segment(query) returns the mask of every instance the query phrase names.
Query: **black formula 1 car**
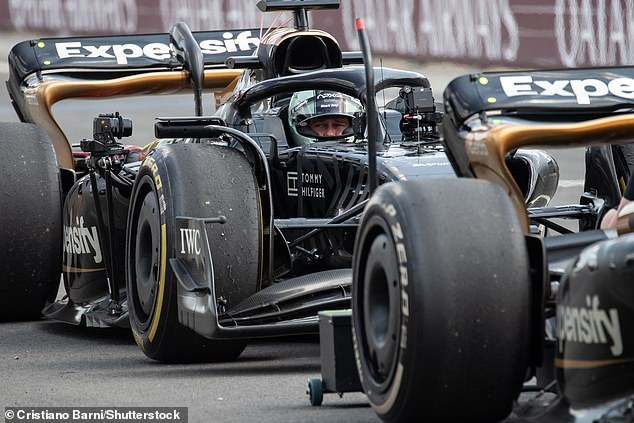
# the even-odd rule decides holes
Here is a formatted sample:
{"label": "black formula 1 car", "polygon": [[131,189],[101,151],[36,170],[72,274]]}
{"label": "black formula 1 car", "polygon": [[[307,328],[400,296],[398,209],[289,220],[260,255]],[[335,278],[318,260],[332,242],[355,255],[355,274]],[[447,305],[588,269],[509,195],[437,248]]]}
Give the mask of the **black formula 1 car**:
{"label": "black formula 1 car", "polygon": [[[426,78],[418,73],[386,68],[364,69],[361,52],[341,52],[335,39],[325,32],[308,28],[307,12],[312,9],[337,8],[338,1],[268,1],[257,3],[262,11],[291,10],[295,17],[295,28],[274,28],[258,39],[256,30],[192,32],[183,24],[176,24],[169,34],[107,37],[45,39],[21,42],[11,50],[8,89],[22,123],[0,126],[0,153],[17,159],[0,170],[3,198],[0,213],[3,246],[0,315],[4,320],[39,316],[41,309],[54,298],[61,272],[67,296],[44,307],[45,317],[92,326],[131,325],[136,340],[147,356],[164,361],[224,360],[237,357],[251,337],[317,332],[317,310],[350,307],[355,238],[360,218],[374,187],[389,181],[456,176],[439,141],[437,125],[443,119]],[[154,141],[142,151],[126,148],[119,140],[132,134],[132,122],[117,113],[103,114],[93,120],[93,137],[79,142],[80,151],[74,151],[50,112],[54,103],[66,98],[98,98],[193,90],[196,116],[188,118],[157,118]],[[507,159],[523,178],[526,202],[532,206],[545,206],[557,186],[558,171],[554,159],[541,151],[518,151]],[[332,115],[345,111],[347,127],[341,134],[319,134],[309,123],[319,107]],[[212,93],[219,106],[213,116],[203,116],[203,92]],[[374,105],[376,93],[387,100],[377,109]]]}
{"label": "black formula 1 car", "polygon": [[[506,418],[514,422],[634,422],[634,243],[632,210],[620,216],[617,230],[598,230],[597,222],[607,208],[617,206],[629,171],[615,144],[632,143],[634,71],[630,66],[613,68],[502,72],[466,75],[453,80],[444,92],[443,144],[458,178],[395,182],[380,186],[367,204],[358,232],[354,259],[352,320],[354,331],[354,350],[363,389],[378,415],[388,421],[498,421]],[[506,157],[518,148],[537,147],[593,146],[587,150],[586,192],[579,205],[529,209]],[[571,231],[549,220],[553,217],[578,219],[580,231]],[[542,224],[561,234],[543,237]],[[534,391],[518,406],[516,401],[521,392]],[[535,375],[536,384],[522,387]]]}
{"label": "black formula 1 car", "polygon": [[[262,11],[290,10],[295,13],[296,27],[272,29],[258,39],[256,30],[192,32],[183,24],[176,24],[169,34],[83,38],[45,39],[20,43],[11,50],[8,89],[22,124],[2,124],[0,148],[3,155],[20,158],[0,171],[5,198],[0,209],[3,247],[0,313],[3,320],[36,317],[56,293],[61,272],[67,296],[46,306],[43,312],[48,318],[91,326],[131,326],[138,343],[149,357],[168,361],[225,360],[239,356],[248,337],[317,332],[316,311],[325,308],[347,308],[350,304],[353,246],[359,218],[369,196],[364,102],[365,72],[359,52],[342,53],[331,35],[307,27],[307,10],[338,7],[338,1],[258,2]],[[393,98],[381,111],[381,132],[369,143],[378,147],[379,182],[425,176],[454,175],[439,140],[436,126],[443,116],[436,108],[428,79],[417,73],[385,68],[377,71],[377,89],[389,91]],[[98,98],[150,93],[170,93],[185,89],[193,90],[196,116],[189,118],[158,118],[154,129],[158,140],[141,151],[122,145],[119,140],[132,134],[132,122],[117,113],[99,115],[93,122],[93,138],[81,141],[75,152],[50,112],[54,103],[66,98]],[[341,99],[347,100],[346,118],[350,124],[343,136],[320,136],[305,125],[309,106],[335,107]],[[203,91],[211,93],[219,106],[213,116],[203,116]]]}

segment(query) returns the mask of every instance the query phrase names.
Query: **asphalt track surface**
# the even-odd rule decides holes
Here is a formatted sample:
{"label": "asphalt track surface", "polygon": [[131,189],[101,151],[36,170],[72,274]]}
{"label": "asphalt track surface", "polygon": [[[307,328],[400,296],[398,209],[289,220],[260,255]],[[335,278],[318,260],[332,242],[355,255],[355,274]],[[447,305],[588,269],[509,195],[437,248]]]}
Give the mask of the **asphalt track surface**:
{"label": "asphalt track surface", "polygon": [[[316,337],[284,338],[253,341],[237,361],[227,364],[165,365],[147,359],[137,347],[128,331],[117,329],[86,329],[46,320],[0,324],[0,409],[9,406],[39,407],[68,406],[147,406],[189,407],[189,422],[355,422],[378,421],[363,394],[326,395],[322,407],[311,407],[304,392],[307,378],[320,376],[319,345]],[[66,101],[55,107],[54,112],[73,143],[91,135],[92,118],[102,113],[118,111],[135,121],[133,144],[142,145],[151,140],[153,117],[158,116],[193,115],[193,101],[189,95],[177,95],[160,102],[147,98],[104,101]],[[580,150],[554,153],[560,165],[562,183],[555,203],[575,202],[581,189],[583,162]],[[422,65],[406,63],[402,65],[426,73],[434,87],[444,87],[453,76],[477,69],[446,64],[436,65]],[[6,81],[8,48],[16,41],[30,37],[17,34],[3,34],[0,43],[0,77]],[[0,88],[0,121],[16,121],[15,113],[10,105],[4,84]]]}

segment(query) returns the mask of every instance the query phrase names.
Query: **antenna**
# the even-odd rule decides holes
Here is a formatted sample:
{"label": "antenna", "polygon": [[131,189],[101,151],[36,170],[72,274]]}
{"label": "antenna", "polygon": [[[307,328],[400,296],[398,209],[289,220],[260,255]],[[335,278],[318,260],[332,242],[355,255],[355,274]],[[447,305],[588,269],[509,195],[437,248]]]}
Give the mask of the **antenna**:
{"label": "antenna", "polygon": [[[380,91],[382,91],[383,103],[383,113],[384,123],[386,124],[387,120],[386,101],[385,87]],[[380,57],[381,83],[385,80],[384,74],[383,59],[384,58]],[[392,142],[391,136],[387,130],[386,131],[386,136],[384,140],[383,144],[391,144]]]}
{"label": "antenna", "polygon": [[368,132],[368,153],[369,159],[368,163],[369,171],[369,187],[370,195],[372,195],[377,186],[376,145],[376,140],[378,132],[377,123],[377,112],[374,82],[374,72],[370,47],[363,19],[357,17],[356,26],[360,45],[363,54],[366,80],[366,108]]}

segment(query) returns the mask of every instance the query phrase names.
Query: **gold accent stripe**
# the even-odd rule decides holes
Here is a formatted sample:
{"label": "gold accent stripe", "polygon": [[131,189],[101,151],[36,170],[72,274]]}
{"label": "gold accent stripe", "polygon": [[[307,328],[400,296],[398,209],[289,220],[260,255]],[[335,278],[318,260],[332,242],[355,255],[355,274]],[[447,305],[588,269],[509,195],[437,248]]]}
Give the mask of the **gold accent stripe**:
{"label": "gold accent stripe", "polygon": [[159,282],[159,289],[155,313],[153,321],[150,329],[149,336],[149,341],[153,342],[158,326],[161,314],[164,292],[166,268],[166,224],[164,223],[161,227],[161,266]]}
{"label": "gold accent stripe", "polygon": [[505,157],[506,153],[518,148],[547,146],[551,148],[568,146],[575,147],[598,144],[619,144],[630,143],[634,124],[634,114],[623,114],[575,123],[552,124],[548,123],[542,124],[516,125],[504,124],[497,126],[493,123],[487,124],[478,129],[472,130],[465,139],[465,145],[470,164],[477,178],[487,180],[500,186],[511,198],[524,232],[528,233],[530,226],[522,193],[505,163]]}
{"label": "gold accent stripe", "polygon": [[633,358],[625,359],[603,360],[575,360],[555,358],[555,366],[560,368],[571,369],[587,369],[627,363],[634,362]]}
{"label": "gold accent stripe", "polygon": [[[25,89],[24,95],[32,98],[31,103],[27,102],[28,111],[33,118],[33,122],[42,128],[50,137],[57,156],[59,166],[63,168],[74,169],[74,165],[70,143],[52,113],[53,105],[59,101],[72,98],[97,98],[167,93],[173,93],[191,89],[186,71],[157,71],[111,79],[91,80],[48,80],[36,86]],[[214,90],[224,94],[233,90],[242,74],[242,69],[206,69],[204,73],[204,88]]]}
{"label": "gold accent stripe", "polygon": [[81,268],[64,265],[63,268],[63,272],[70,273],[83,273],[98,272],[103,271],[106,269],[104,268]]}

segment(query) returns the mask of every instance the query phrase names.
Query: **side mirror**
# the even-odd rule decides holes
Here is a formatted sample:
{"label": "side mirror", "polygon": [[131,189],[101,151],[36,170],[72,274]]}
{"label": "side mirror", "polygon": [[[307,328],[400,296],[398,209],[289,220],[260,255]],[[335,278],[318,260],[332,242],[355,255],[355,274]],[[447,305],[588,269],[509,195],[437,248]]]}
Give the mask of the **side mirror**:
{"label": "side mirror", "polygon": [[355,139],[364,139],[367,125],[367,116],[365,112],[354,112],[352,120],[352,126]]}
{"label": "side mirror", "polygon": [[271,163],[271,166],[276,169],[281,169],[281,165],[279,157],[278,148],[278,144],[277,139],[273,136],[271,136],[270,139],[269,159]]}

